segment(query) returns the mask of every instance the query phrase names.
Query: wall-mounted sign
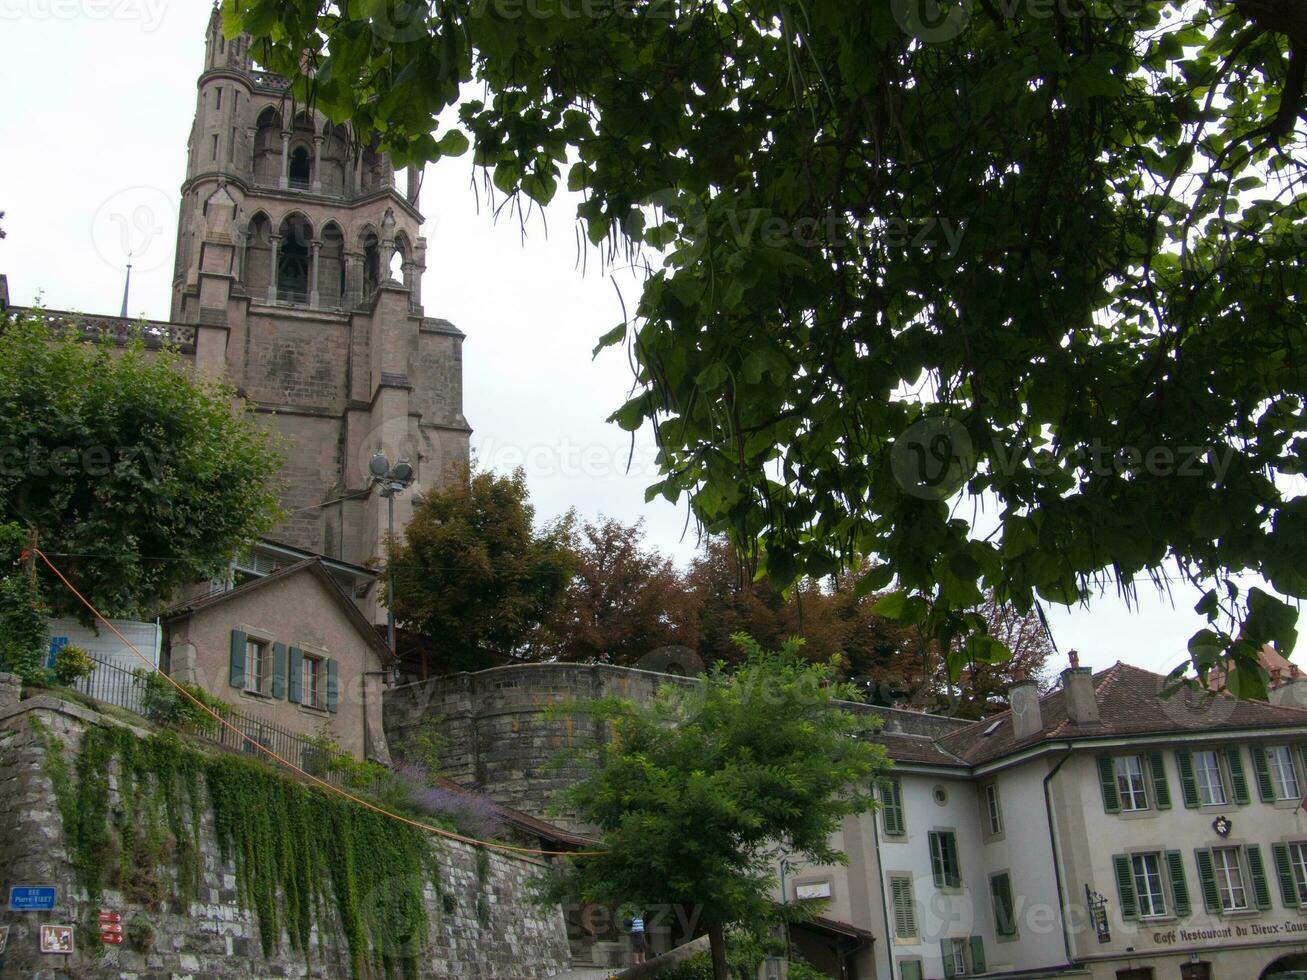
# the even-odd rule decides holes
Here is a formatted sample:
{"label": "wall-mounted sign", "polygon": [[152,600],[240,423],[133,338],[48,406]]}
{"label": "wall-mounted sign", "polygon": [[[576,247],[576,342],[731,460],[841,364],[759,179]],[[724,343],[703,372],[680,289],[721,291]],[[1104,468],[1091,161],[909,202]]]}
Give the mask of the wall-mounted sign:
{"label": "wall-mounted sign", "polygon": [[10,890],[8,907],[10,911],[48,911],[54,909],[56,901],[57,889],[51,886],[12,886]]}
{"label": "wall-mounted sign", "polygon": [[74,950],[74,928],[70,925],[40,925],[40,949],[41,953],[64,954],[72,954]]}
{"label": "wall-mounted sign", "polygon": [[0,956],[3,956],[7,943],[10,927],[7,925],[3,926],[0,926]]}
{"label": "wall-mounted sign", "polygon": [[1228,837],[1232,829],[1232,823],[1227,816],[1221,815],[1216,818],[1212,824],[1213,830],[1222,838]]}
{"label": "wall-mounted sign", "polygon": [[98,917],[100,937],[102,943],[113,945],[121,945],[124,940],[121,913],[112,910],[99,912]]}
{"label": "wall-mounted sign", "polygon": [[796,896],[798,900],[808,900],[830,898],[832,893],[830,882],[820,882],[818,883],[800,884],[796,886]]}

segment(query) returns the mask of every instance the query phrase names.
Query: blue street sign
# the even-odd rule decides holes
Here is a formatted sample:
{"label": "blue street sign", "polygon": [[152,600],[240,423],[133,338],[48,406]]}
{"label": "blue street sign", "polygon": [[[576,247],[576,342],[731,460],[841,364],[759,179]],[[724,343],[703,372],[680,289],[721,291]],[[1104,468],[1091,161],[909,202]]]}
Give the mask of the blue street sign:
{"label": "blue street sign", "polygon": [[46,911],[55,909],[57,889],[53,887],[37,887],[11,886],[9,900],[9,911]]}

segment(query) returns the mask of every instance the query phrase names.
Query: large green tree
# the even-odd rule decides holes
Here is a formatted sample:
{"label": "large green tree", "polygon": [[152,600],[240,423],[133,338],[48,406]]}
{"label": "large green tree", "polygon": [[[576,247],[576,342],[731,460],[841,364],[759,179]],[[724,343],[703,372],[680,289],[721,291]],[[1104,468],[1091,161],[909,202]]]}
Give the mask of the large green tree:
{"label": "large green tree", "polygon": [[[562,182],[585,195],[577,215],[592,243],[660,250],[665,260],[647,279],[635,316],[600,342],[630,341],[641,390],[614,415],[623,428],[656,427],[665,477],[651,492],[689,499],[707,528],[758,541],[774,581],[821,576],[875,555],[869,591],[895,585],[904,595],[881,609],[938,637],[952,668],[1009,655],[976,609],[987,589],[1025,613],[1037,599],[1073,603],[1104,582],[1174,577],[1205,589],[1191,653],[1200,674],[1229,659],[1237,693],[1265,692],[1255,653],[1266,640],[1291,649],[1296,613],[1267,590],[1237,588],[1236,573],[1256,573],[1287,597],[1307,597],[1307,499],[1284,488],[1303,463],[1304,316],[1303,88],[1307,25],[1299,0],[1057,2],[977,0],[669,0],[642,4],[499,0],[226,0],[227,30],[251,30],[265,66],[295,77],[294,96],[381,138],[402,165],[474,149],[499,191],[548,202]],[[438,115],[457,104],[462,130],[437,131]]]}
{"label": "large green tree", "polygon": [[583,757],[593,768],[590,775],[567,792],[563,803],[602,831],[604,853],[571,861],[557,885],[557,894],[605,905],[647,908],[691,906],[701,913],[711,939],[716,980],[727,980],[724,934],[729,925],[758,923],[768,917],[778,852],[824,865],[844,860],[830,842],[845,817],[872,807],[871,783],[888,764],[882,747],[855,737],[866,723],[833,706],[834,699],[855,696],[851,688],[833,682],[834,665],[813,663],[798,655],[796,642],[773,654],[741,635],[746,662],[730,673],[714,668],[694,687],[666,686],[650,706],[621,699],[602,699],[573,707],[609,720],[611,737]]}
{"label": "large green tree", "polygon": [[[17,313],[0,320],[0,521],[35,531],[39,546],[105,616],[140,616],[184,587],[219,575],[235,555],[273,525],[279,513],[272,478],[281,462],[265,430],[237,403],[231,389],[202,382],[170,351],[148,351],[140,342],[124,347],[84,342],[75,326],[53,329],[31,314]],[[53,611],[88,617],[87,611],[37,563],[45,596]]]}
{"label": "large green tree", "polygon": [[428,638],[449,665],[463,669],[480,669],[508,656],[522,655],[543,626],[560,611],[576,562],[569,547],[571,515],[537,531],[523,470],[505,476],[473,468],[458,480],[423,494],[402,534],[388,544],[388,564],[394,576],[394,615],[404,626]]}

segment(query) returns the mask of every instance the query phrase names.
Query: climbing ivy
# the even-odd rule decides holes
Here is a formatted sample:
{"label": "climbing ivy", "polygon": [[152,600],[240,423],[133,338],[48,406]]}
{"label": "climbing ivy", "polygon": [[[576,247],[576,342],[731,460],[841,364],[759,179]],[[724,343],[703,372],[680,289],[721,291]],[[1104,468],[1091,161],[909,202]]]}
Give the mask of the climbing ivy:
{"label": "climbing ivy", "polygon": [[[89,726],[71,763],[60,740],[35,721],[47,751],[47,771],[53,783],[69,855],[90,904],[96,904],[105,888],[119,888],[127,902],[157,911],[169,897],[174,911],[184,912],[195,897],[201,877],[200,832],[204,807],[210,809],[222,861],[235,867],[239,902],[254,913],[265,958],[278,950],[284,933],[292,949],[309,958],[312,929],[317,924],[321,945],[332,931],[346,939],[353,976],[415,977],[428,933],[423,891],[429,882],[439,889],[433,853],[423,832],[340,798],[300,784],[250,758],[206,754],[182,744],[173,732],[140,737],[121,726]],[[117,800],[111,799],[110,788],[116,778]]]}

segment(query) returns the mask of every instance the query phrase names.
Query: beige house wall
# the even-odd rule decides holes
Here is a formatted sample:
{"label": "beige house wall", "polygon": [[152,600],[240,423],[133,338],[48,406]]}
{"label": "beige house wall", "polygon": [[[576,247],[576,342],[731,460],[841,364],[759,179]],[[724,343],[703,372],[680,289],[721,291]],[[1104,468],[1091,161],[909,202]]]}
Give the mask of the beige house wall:
{"label": "beige house wall", "polygon": [[[327,733],[343,749],[359,757],[388,758],[381,723],[381,697],[383,685],[381,656],[360,634],[356,626],[315,576],[305,570],[191,614],[170,623],[172,676],[197,685],[245,713],[307,737]],[[298,647],[306,653],[336,660],[338,666],[338,704],[335,713],[232,687],[230,680],[230,647],[232,630],[240,629],[254,638]]]}

